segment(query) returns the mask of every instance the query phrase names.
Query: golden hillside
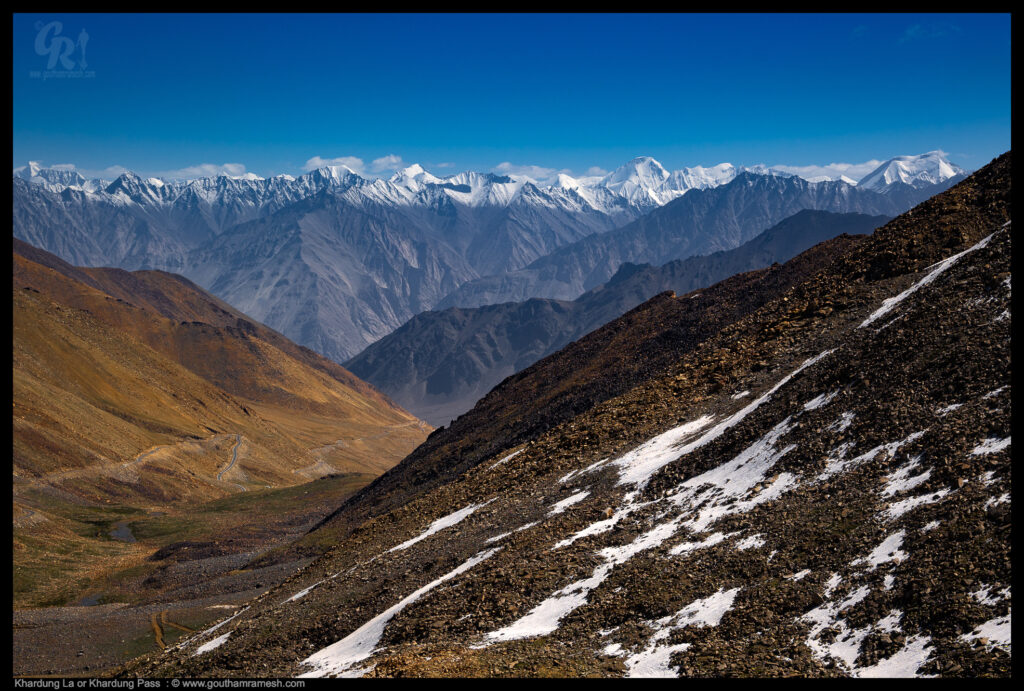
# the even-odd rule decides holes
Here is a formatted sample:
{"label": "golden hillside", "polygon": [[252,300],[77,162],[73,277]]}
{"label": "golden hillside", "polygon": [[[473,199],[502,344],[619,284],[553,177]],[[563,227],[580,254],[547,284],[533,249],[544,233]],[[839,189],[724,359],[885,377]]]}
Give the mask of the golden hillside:
{"label": "golden hillside", "polygon": [[99,536],[102,560],[131,549],[95,533],[94,526],[80,520],[82,507],[172,511],[235,493],[294,485],[330,474],[357,473],[369,479],[390,468],[423,440],[430,428],[336,364],[251,321],[182,278],[161,272],[127,272],[110,269],[80,269],[16,240],[13,261],[13,457],[16,565],[51,560],[53,544],[69,548],[68,564],[84,568],[96,551],[90,541]]}

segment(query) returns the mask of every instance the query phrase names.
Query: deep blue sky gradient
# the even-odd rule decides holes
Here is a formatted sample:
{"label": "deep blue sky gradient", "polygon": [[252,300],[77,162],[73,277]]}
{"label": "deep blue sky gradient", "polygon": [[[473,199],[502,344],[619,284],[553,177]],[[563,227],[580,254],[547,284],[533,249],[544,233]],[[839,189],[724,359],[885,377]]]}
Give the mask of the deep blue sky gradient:
{"label": "deep blue sky gradient", "polygon": [[[1010,20],[1007,14],[964,15],[80,15],[15,15],[13,22],[13,164],[32,159],[96,170],[116,165],[143,172],[165,171],[205,163],[238,162],[257,174],[300,173],[308,158],[354,156],[369,161],[392,153],[442,174],[465,169],[490,170],[503,161],[568,169],[579,176],[593,165],[609,170],[636,155],[652,155],[669,168],[722,162],[802,165],[853,162],[943,148],[962,166],[975,169],[1010,147]],[[94,79],[44,79],[29,75],[45,68],[46,59],[34,51],[37,24],[61,20],[65,36],[89,33],[87,60]]]}

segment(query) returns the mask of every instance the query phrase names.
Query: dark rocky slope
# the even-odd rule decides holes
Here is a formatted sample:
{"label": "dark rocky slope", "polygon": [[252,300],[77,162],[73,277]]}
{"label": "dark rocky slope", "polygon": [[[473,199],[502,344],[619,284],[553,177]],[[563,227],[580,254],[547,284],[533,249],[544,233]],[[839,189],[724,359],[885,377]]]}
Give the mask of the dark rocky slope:
{"label": "dark rocky slope", "polygon": [[[159,656],[140,659],[122,672],[126,676],[273,676],[277,675],[472,676],[692,675],[697,676],[1008,676],[1010,672],[1010,362],[1010,154],[1006,154],[949,191],[904,214],[801,282],[666,362],[663,371],[522,443],[493,449],[489,459],[334,541],[332,551],[228,620]],[[661,297],[619,320],[622,342],[637,345],[653,330],[642,315],[671,298]]]}
{"label": "dark rocky slope", "polygon": [[869,233],[890,219],[886,217],[804,210],[790,217],[737,248],[676,261],[660,266],[624,264],[612,279],[571,302],[541,299],[464,309],[456,308],[419,314],[344,364],[355,374],[379,388],[405,408],[434,425],[444,425],[468,410],[499,382],[664,291],[687,293],[740,273],[783,262],[818,243],[843,234]]}

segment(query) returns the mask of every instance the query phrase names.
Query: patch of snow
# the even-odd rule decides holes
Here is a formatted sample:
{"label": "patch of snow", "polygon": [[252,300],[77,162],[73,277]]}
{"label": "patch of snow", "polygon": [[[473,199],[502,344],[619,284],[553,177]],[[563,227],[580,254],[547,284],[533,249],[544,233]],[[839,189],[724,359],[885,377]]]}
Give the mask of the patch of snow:
{"label": "patch of snow", "polygon": [[[845,621],[839,614],[868,597],[870,590],[867,586],[862,586],[837,603],[826,602],[804,614],[801,618],[812,624],[807,640],[807,645],[817,657],[824,659],[830,656],[843,660],[847,666],[852,666],[858,654],[861,642],[871,631],[871,627],[849,630]],[[838,629],[839,631],[831,643],[826,644],[816,639],[827,629]]]}
{"label": "patch of snow", "polygon": [[762,547],[766,544],[761,535],[755,534],[742,539],[736,545],[736,549],[743,550]]}
{"label": "patch of snow", "polygon": [[891,590],[895,580],[894,576],[891,574],[886,574],[883,583],[883,590],[887,591]]}
{"label": "patch of snow", "polygon": [[876,630],[887,633],[900,632],[899,623],[902,618],[902,613],[900,610],[892,609],[886,617],[878,621],[875,625]]}
{"label": "patch of snow", "polygon": [[714,420],[713,416],[705,415],[697,419],[667,431],[657,436],[612,462],[612,464],[619,467],[619,484],[629,484],[644,485],[649,478],[662,467],[676,460],[690,451],[690,446],[678,448],[682,442],[691,438]]}
{"label": "patch of snow", "polygon": [[849,427],[856,415],[852,412],[847,411],[841,414],[841,416],[835,421],[826,427],[826,431],[833,431],[837,433],[840,433]]}
{"label": "patch of snow", "polygon": [[673,654],[689,647],[687,643],[666,645],[662,643],[676,630],[690,626],[695,627],[704,627],[717,626],[723,617],[732,607],[736,596],[740,589],[738,587],[727,591],[722,589],[706,598],[696,600],[674,614],[650,623],[656,630],[643,650],[628,657],[625,661],[628,678],[671,678],[676,676],[676,670],[668,663]]}
{"label": "patch of snow", "polygon": [[228,618],[205,630],[196,635],[196,638],[201,638],[215,631],[236,618],[250,608],[247,606],[241,610],[240,610]]}
{"label": "patch of snow", "polygon": [[1008,493],[1004,493],[997,498],[995,497],[990,497],[985,503],[983,508],[987,509],[991,506],[1001,504],[1010,500],[1010,496]]}
{"label": "patch of snow", "polygon": [[724,516],[747,511],[760,503],[774,499],[795,485],[795,477],[787,473],[780,473],[773,483],[751,498],[740,500],[765,479],[768,470],[781,458],[796,446],[792,444],[777,450],[775,444],[781,436],[792,428],[788,417],[731,460],[683,482],[677,491],[670,496],[669,500],[678,506],[693,509],[696,515],[683,524],[692,531],[701,532]]}
{"label": "patch of snow", "polygon": [[1009,387],[1004,385],[998,388],[983,395],[981,399],[989,399],[997,396]]}
{"label": "patch of snow", "polygon": [[946,489],[942,489],[929,494],[912,497],[891,504],[882,512],[885,520],[893,520],[921,505],[933,503],[939,500],[948,494],[950,490]]}
{"label": "patch of snow", "polygon": [[509,454],[492,464],[490,467],[492,469],[501,465],[507,462],[518,455],[522,453],[525,449],[520,449],[516,451]]}
{"label": "patch of snow", "polygon": [[730,397],[734,400],[737,400],[744,397],[748,396],[751,392],[749,390],[745,390],[734,394]]}
{"label": "patch of snow", "polygon": [[999,591],[993,591],[993,587],[989,585],[983,585],[977,590],[970,594],[981,604],[986,605],[996,605],[1004,599],[1010,598],[1010,589],[1007,587]]}
{"label": "patch of snow", "polygon": [[940,521],[936,520],[933,520],[921,528],[920,531],[922,533],[928,532],[940,526]]}
{"label": "patch of snow", "polygon": [[328,579],[323,579],[296,593],[287,599],[285,602],[289,602],[297,600],[301,598],[307,594],[312,590],[327,580]]}
{"label": "patch of snow", "polygon": [[842,579],[839,573],[832,573],[825,583],[824,595],[828,599],[834,591],[841,583]]}
{"label": "patch of snow", "polygon": [[553,516],[563,512],[569,507],[584,500],[591,492],[584,490],[570,496],[554,504],[547,516]]}
{"label": "patch of snow", "polygon": [[[837,458],[830,458],[826,460],[826,468],[817,476],[817,481],[822,481],[833,475],[844,472],[857,466],[866,461],[874,459],[877,455],[884,452],[887,458],[892,458],[902,446],[912,443],[925,434],[926,430],[922,430],[914,433],[901,440],[877,446],[866,452],[852,459],[845,459],[842,454]],[[840,447],[844,452],[847,447],[844,445]]]}
{"label": "patch of snow", "polygon": [[804,410],[813,410],[822,407],[827,404],[837,396],[839,392],[838,390],[825,394],[820,394],[803,405]]}
{"label": "patch of snow", "polygon": [[995,234],[995,233],[989,235],[973,246],[926,268],[931,270],[922,278],[896,296],[885,299],[880,307],[861,323],[857,328],[862,328],[866,327],[895,308],[896,306],[918,290],[932,282],[945,271],[951,267],[962,257],[972,252],[985,247]]}
{"label": "patch of snow", "polygon": [[960,639],[968,643],[981,638],[988,638],[988,648],[999,647],[1007,652],[1011,652],[1011,612],[1007,612],[1006,615],[989,620],[975,628],[970,634],[961,635]]}
{"label": "patch of snow", "polygon": [[962,407],[964,405],[961,403],[954,403],[937,410],[936,411],[937,415],[943,416],[953,411]]}
{"label": "patch of snow", "polygon": [[993,437],[987,438],[973,449],[970,454],[977,455],[985,455],[1000,452],[1011,445],[1011,437],[1009,436],[1003,439]]}
{"label": "patch of snow", "polygon": [[446,528],[451,527],[459,523],[477,510],[492,502],[493,499],[481,504],[473,504],[436,520],[423,532],[419,535],[396,546],[389,549],[388,552],[393,552],[403,550]]}
{"label": "patch of snow", "polygon": [[985,486],[990,486],[996,482],[997,482],[997,478],[995,476],[995,471],[989,470],[984,473],[979,477],[979,481]]}
{"label": "patch of snow", "polygon": [[887,477],[886,481],[886,485],[881,492],[883,496],[891,496],[897,493],[912,489],[927,480],[931,473],[930,469],[918,475],[911,477],[911,472],[919,466],[920,457],[919,455],[912,458]]}
{"label": "patch of snow", "polygon": [[891,534],[866,557],[856,559],[851,562],[851,565],[866,563],[870,572],[882,564],[894,561],[902,561],[906,559],[908,555],[901,550],[902,543],[905,536],[905,530],[900,530],[895,533]]}
{"label": "patch of snow", "polygon": [[785,577],[793,581],[800,581],[808,575],[813,572],[809,569],[805,569]]}
{"label": "patch of snow", "polygon": [[737,534],[738,532],[726,534],[720,532],[716,532],[700,542],[685,542],[675,546],[669,550],[669,554],[676,555],[709,547],[716,545]]}
{"label": "patch of snow", "polygon": [[868,678],[907,678],[917,676],[917,671],[927,660],[931,651],[930,638],[926,636],[913,636],[908,638],[903,648],[891,657],[881,660],[873,665],[855,670],[854,676]]}
{"label": "patch of snow", "polygon": [[231,630],[200,646],[193,652],[192,657],[200,655],[213,650],[220,646],[227,641],[231,634]]}
{"label": "patch of snow", "polygon": [[590,577],[572,583],[560,589],[539,604],[524,616],[507,626],[487,634],[484,644],[545,635],[557,629],[562,618],[587,602],[589,593],[600,585],[608,576],[616,565],[624,563],[640,552],[656,547],[673,535],[677,528],[677,521],[672,521],[656,526],[627,545],[602,549],[598,553],[605,562],[596,568]]}
{"label": "patch of snow", "polygon": [[643,488],[654,473],[664,466],[715,440],[732,427],[738,424],[761,405],[769,400],[773,394],[799,373],[829,355],[834,350],[827,350],[807,360],[775,384],[772,388],[726,419],[705,432],[701,436],[678,449],[679,444],[709,424],[714,419],[706,415],[696,420],[662,434],[649,441],[613,462],[620,470],[619,484],[633,484]]}
{"label": "patch of snow", "polygon": [[579,469],[571,471],[567,474],[558,480],[558,484],[564,484],[574,477],[580,475],[592,472],[602,466],[610,459],[604,458],[583,469]]}
{"label": "patch of snow", "polygon": [[301,664],[315,668],[299,677],[306,678],[317,678],[345,672],[377,652],[377,646],[389,621],[403,609],[437,586],[467,571],[488,558],[502,548],[498,547],[482,551],[459,566],[415,591],[396,604],[371,619],[344,638],[326,647],[304,659]]}

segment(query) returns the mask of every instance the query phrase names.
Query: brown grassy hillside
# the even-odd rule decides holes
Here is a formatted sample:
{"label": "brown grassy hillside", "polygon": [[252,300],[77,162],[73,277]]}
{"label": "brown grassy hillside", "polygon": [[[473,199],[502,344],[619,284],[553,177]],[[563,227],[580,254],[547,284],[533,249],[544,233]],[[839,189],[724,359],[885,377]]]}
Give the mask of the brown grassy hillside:
{"label": "brown grassy hillside", "polygon": [[[69,570],[83,574],[95,565],[139,549],[111,540],[98,526],[116,518],[109,510],[138,511],[183,507],[244,491],[290,486],[335,473],[358,473],[369,479],[388,469],[421,442],[429,428],[343,368],[254,322],[172,273],[73,268],[53,256],[15,241],[13,264],[13,462],[15,519],[16,595],[47,591],[52,576]],[[55,568],[54,549],[68,552],[61,568]],[[96,521],[80,513],[97,509]]]}

